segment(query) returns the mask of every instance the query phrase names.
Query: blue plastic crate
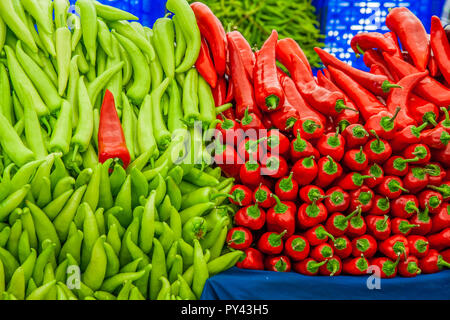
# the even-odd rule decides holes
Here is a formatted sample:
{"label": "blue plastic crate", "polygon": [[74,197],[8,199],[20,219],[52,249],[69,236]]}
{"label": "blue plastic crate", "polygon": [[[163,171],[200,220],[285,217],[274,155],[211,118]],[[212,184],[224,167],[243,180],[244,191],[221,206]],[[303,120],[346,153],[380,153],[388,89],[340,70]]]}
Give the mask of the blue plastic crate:
{"label": "blue plastic crate", "polygon": [[427,31],[430,29],[431,17],[433,15],[441,16],[442,10],[444,6],[445,0],[399,0],[377,1],[367,1],[317,0],[312,1],[316,7],[321,23],[321,31],[326,37],[325,42],[326,46],[326,50],[333,54],[339,58],[358,68],[367,70],[362,58],[357,59],[353,51],[350,46],[350,42],[353,36],[360,32],[380,32],[384,33],[389,31],[385,24],[385,20],[389,9],[400,6],[407,7],[422,21]]}

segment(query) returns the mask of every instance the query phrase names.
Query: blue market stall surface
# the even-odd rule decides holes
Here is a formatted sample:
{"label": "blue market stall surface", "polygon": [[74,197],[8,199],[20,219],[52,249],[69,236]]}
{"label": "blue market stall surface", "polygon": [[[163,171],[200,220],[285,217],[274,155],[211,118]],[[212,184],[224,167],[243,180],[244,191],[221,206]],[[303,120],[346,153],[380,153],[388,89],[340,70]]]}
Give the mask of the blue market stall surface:
{"label": "blue market stall surface", "polygon": [[397,277],[392,279],[379,279],[379,284],[373,276],[338,276],[334,277],[318,276],[305,276],[293,272],[283,273],[237,269],[236,267],[207,280],[201,300],[450,300],[450,269],[436,274],[426,275],[420,275],[414,278]]}

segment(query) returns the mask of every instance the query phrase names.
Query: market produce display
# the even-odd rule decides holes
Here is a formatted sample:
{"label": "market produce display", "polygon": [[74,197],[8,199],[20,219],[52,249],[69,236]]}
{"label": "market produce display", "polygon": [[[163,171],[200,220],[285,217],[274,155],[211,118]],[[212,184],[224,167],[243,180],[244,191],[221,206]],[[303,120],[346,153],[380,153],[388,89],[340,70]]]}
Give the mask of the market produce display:
{"label": "market produce display", "polygon": [[[199,119],[205,128],[216,126],[216,114],[231,108],[230,104],[216,108],[211,88],[195,67],[202,43],[194,12],[185,0],[168,0],[167,7],[175,16],[159,18],[151,29],[136,22],[137,16],[91,0],[76,1],[77,14],[69,13],[69,0],[20,1],[2,0],[0,4],[0,130],[1,155],[0,210],[0,299],[7,300],[144,300],[199,300],[207,278],[234,266],[243,252],[224,249],[232,208],[223,205],[235,179],[222,176],[221,169],[181,160],[195,158],[195,148],[186,148],[185,143],[193,141],[196,129],[191,126]],[[200,154],[204,153],[205,146],[200,135]]]}
{"label": "market produce display", "polygon": [[[241,33],[235,31],[228,34],[229,73],[228,84],[233,90],[236,113],[219,125],[219,140],[226,145],[227,157],[241,159],[241,165],[222,169],[238,182],[230,194],[232,203],[240,207],[234,217],[235,227],[229,231],[227,238],[229,247],[246,252],[237,264],[239,268],[285,272],[293,271],[306,275],[366,275],[370,267],[378,267],[381,278],[414,277],[421,273],[436,273],[449,266],[450,237],[450,184],[448,178],[450,166],[450,120],[449,116],[450,90],[448,71],[450,45],[440,20],[432,17],[431,35],[427,34],[420,20],[406,8],[393,8],[385,21],[391,31],[385,34],[370,32],[359,33],[351,41],[351,47],[371,70],[367,72],[353,68],[321,48],[314,48],[325,67],[315,77],[301,44],[291,39],[279,39],[276,29],[257,52],[253,52]],[[286,68],[287,74],[278,67],[279,62]]]}

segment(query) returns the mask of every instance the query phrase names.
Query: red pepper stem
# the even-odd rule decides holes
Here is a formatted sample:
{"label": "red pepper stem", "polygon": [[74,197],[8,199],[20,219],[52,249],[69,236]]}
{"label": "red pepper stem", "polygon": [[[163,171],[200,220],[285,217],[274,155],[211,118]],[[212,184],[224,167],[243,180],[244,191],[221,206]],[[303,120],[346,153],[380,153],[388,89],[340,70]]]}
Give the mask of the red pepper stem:
{"label": "red pepper stem", "polygon": [[274,209],[276,213],[285,213],[288,209],[288,207],[284,204],[281,201],[279,197],[272,193],[271,196],[272,197],[274,198],[277,204],[275,205]]}
{"label": "red pepper stem", "polygon": [[[395,261],[394,265],[394,269],[397,267],[400,261],[401,254],[402,253],[398,254],[397,260]],[[404,251],[405,253],[407,252],[405,251]]]}
{"label": "red pepper stem", "polygon": [[416,158],[408,159],[403,159],[402,162],[405,163],[411,163],[416,162],[420,160],[418,157],[414,157]]}
{"label": "red pepper stem", "polygon": [[326,231],[324,231],[323,234],[327,236],[331,239],[333,243],[336,241],[335,237],[333,235]]}
{"label": "red pepper stem", "polygon": [[[364,55],[365,53],[364,49],[363,51],[359,44],[356,44],[357,49],[359,52],[359,53]],[[356,53],[357,57],[359,57],[359,55],[360,54]]]}
{"label": "red pepper stem", "polygon": [[389,216],[387,215],[385,215],[383,220],[383,224],[380,226],[384,228],[387,226],[387,222],[389,218]]}
{"label": "red pepper stem", "polygon": [[383,92],[388,93],[389,93],[392,88],[403,88],[403,87],[397,84],[393,84],[391,83],[387,80],[383,82],[382,87]]}

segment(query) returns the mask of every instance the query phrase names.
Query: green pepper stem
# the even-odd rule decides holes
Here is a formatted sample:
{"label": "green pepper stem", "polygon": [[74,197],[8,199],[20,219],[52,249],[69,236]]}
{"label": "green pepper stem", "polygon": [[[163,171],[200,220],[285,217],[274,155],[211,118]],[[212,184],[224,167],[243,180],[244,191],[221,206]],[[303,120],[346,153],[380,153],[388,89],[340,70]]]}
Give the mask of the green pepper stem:
{"label": "green pepper stem", "polygon": [[395,120],[398,116],[399,112],[400,114],[401,108],[399,107],[397,107],[395,113],[392,118],[389,119],[389,123],[390,121],[391,123],[395,121]]}
{"label": "green pepper stem", "polygon": [[353,218],[356,214],[361,214],[362,210],[362,206],[358,206],[356,210],[349,215],[344,218],[344,220],[348,221],[349,220]]}
{"label": "green pepper stem", "polygon": [[441,111],[443,112],[445,116],[445,120],[443,122],[443,126],[446,127],[450,127],[450,117],[449,112],[446,107],[441,107]]}

